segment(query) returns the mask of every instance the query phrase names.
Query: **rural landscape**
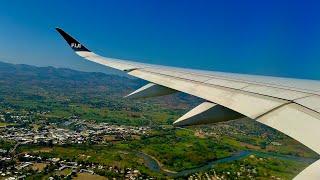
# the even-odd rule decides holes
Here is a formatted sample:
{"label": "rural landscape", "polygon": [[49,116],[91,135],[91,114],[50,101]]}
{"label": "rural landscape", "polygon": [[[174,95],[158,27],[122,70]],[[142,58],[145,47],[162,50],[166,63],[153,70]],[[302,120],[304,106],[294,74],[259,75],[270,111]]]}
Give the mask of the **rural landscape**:
{"label": "rural landscape", "polygon": [[0,179],[151,179],[291,179],[307,166],[319,158],[317,154],[298,142],[275,130],[247,118],[204,126],[197,126],[181,128],[172,126],[173,121],[204,100],[181,93],[158,98],[135,100],[127,99],[123,97],[137,88],[145,84],[143,80],[134,79],[119,75],[111,75],[99,73],[82,72],[68,69],[49,67],[38,67],[26,65],[17,65],[0,62]]}

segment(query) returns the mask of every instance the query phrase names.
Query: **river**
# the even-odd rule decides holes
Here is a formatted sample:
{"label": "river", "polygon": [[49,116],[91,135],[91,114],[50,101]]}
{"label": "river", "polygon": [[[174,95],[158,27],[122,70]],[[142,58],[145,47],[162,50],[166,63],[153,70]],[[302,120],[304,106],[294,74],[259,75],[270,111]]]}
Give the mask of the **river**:
{"label": "river", "polygon": [[278,159],[287,160],[291,160],[308,163],[312,164],[311,163],[317,160],[318,159],[299,157],[297,156],[285,155],[274,153],[267,153],[255,151],[248,150],[244,150],[233,154],[233,155],[228,157],[219,159],[217,160],[213,160],[204,165],[190,169],[183,170],[178,172],[174,172],[163,168],[157,159],[145,153],[141,152],[136,152],[136,155],[144,159],[145,163],[145,164],[150,170],[164,174],[168,176],[176,177],[181,176],[186,176],[197,172],[202,171],[208,170],[212,168],[217,164],[230,162],[241,159],[250,155],[257,155],[260,157],[274,157]]}

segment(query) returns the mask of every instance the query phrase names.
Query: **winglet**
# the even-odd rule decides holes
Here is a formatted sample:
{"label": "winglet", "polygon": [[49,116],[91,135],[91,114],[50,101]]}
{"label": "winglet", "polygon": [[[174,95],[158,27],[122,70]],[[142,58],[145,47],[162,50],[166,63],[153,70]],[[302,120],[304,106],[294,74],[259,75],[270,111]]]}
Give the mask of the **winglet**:
{"label": "winglet", "polygon": [[73,50],[77,52],[78,51],[85,51],[90,52],[90,50],[89,50],[79,42],[68,34],[61,29],[57,27],[58,28],[55,28],[59,33],[65,40]]}

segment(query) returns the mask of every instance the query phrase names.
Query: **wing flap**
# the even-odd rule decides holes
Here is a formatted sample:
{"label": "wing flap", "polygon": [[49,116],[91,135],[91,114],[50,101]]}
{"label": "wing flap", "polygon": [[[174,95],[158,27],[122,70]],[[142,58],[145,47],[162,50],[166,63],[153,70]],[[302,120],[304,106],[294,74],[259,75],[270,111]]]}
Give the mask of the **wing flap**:
{"label": "wing flap", "polygon": [[320,160],[319,160],[315,162],[309,166],[297,175],[294,179],[295,180],[307,180],[305,179],[312,180],[318,180],[320,179],[320,175],[319,171],[320,167]]}
{"label": "wing flap", "polygon": [[312,95],[314,96],[311,96],[295,100],[296,103],[301,104],[301,105],[318,112],[320,113],[320,96],[316,95]]}
{"label": "wing flap", "polygon": [[299,141],[319,154],[320,154],[320,140],[319,142],[320,132],[319,128],[320,126],[320,115],[314,111],[308,109],[300,105],[294,103],[290,103],[282,106],[258,118],[257,121],[280,131]]}

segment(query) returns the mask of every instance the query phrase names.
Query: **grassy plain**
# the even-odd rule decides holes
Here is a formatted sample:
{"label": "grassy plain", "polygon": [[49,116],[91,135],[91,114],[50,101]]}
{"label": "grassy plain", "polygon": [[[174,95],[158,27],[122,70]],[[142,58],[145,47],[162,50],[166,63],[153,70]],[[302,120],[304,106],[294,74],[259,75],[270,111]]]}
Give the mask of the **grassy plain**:
{"label": "grassy plain", "polygon": [[[172,122],[203,100],[181,94],[146,100],[128,100],[121,97],[146,83],[139,80],[116,76],[107,75],[100,73],[87,73],[64,69],[57,69],[52,67],[40,68],[23,65],[12,65],[0,63],[0,112],[9,112],[14,115],[28,115],[34,124],[40,123],[29,128],[41,129],[41,123],[52,122],[64,122],[73,116],[90,121],[122,125],[145,126],[150,126],[154,130],[149,137],[142,136],[133,140],[113,142],[108,145],[73,145],[46,147],[30,145],[23,145],[18,147],[18,152],[27,152],[40,154],[44,157],[56,157],[83,162],[92,162],[112,166],[137,168],[143,173],[153,176],[164,178],[163,174],[152,171],[145,166],[144,160],[136,155],[135,151],[141,151],[157,159],[163,167],[172,171],[180,171],[205,165],[208,162],[230,156],[235,152],[249,149],[261,152],[290,155],[301,157],[317,157],[316,154],[294,140],[270,128],[258,124],[251,120],[222,123],[213,126],[197,127],[189,129],[176,129],[171,126]],[[232,163],[223,163],[214,168],[219,173],[230,171],[230,173],[236,172],[241,166],[256,167],[260,178],[269,178],[273,176],[287,178],[292,177],[307,164],[296,161],[273,158],[262,161],[246,158]],[[14,146],[15,142],[0,140],[0,148],[8,150]],[[5,114],[7,121],[14,121],[9,115]],[[280,146],[271,145],[271,142],[280,142]],[[29,127],[29,124],[21,124],[25,127]]]}
{"label": "grassy plain", "polygon": [[102,176],[97,175],[93,175],[89,173],[78,173],[76,177],[72,178],[75,180],[107,180],[107,178]]}

